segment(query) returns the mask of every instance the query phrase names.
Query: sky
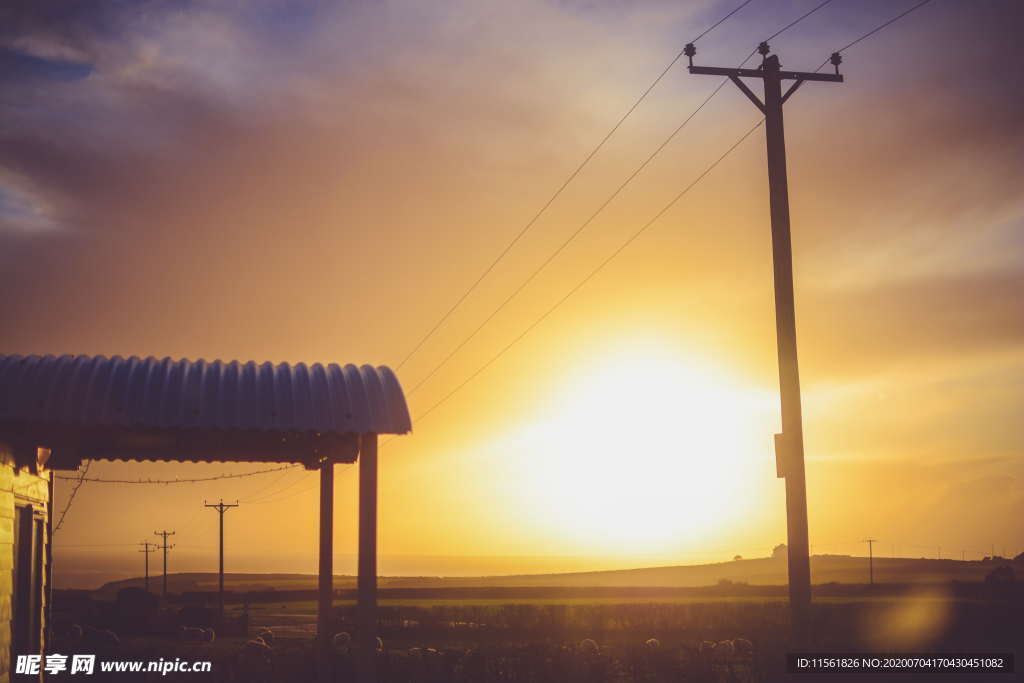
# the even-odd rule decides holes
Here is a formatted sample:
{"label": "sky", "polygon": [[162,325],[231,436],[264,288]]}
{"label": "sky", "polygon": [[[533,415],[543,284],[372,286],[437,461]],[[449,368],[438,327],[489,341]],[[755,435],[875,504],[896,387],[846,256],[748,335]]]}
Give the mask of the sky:
{"label": "sky", "polygon": [[[783,482],[775,477],[772,434],[780,429],[764,134],[756,130],[612,261],[549,315],[544,314],[758,122],[759,114],[731,84],[719,91],[594,219],[585,221],[719,84],[714,77],[689,75],[681,59],[475,290],[405,363],[417,343],[529,221],[681,49],[740,2],[490,1],[402,2],[167,1],[62,3],[14,0],[0,15],[0,354],[79,354],[375,364],[396,367],[414,419],[414,434],[387,441],[381,454],[380,548],[382,574],[489,574],[678,564],[768,555],[785,537]],[[1021,552],[1024,505],[1024,200],[1019,189],[1024,163],[1024,97],[1013,79],[1024,67],[1019,45],[1022,10],[1014,0],[936,0],[844,52],[845,84],[808,83],[787,102],[785,111],[812,552],[864,554],[868,536],[882,555],[959,557]],[[316,557],[316,474],[295,470],[198,485],[83,485],[55,539],[57,584],[87,585],[141,571],[137,545],[158,529],[176,529],[171,571],[216,569],[216,515],[202,500],[241,500],[226,518],[228,571],[313,571]],[[835,0],[770,42],[785,68],[812,70],[835,51],[915,3]],[[761,41],[817,5],[803,0],[754,0],[697,42],[696,64],[735,66]],[[97,461],[90,477],[198,477],[263,469],[260,465],[178,465]],[[355,570],[355,467],[338,468],[337,570]],[[459,345],[581,225],[581,233],[467,343]],[[57,480],[56,510],[65,509],[73,481]]]}

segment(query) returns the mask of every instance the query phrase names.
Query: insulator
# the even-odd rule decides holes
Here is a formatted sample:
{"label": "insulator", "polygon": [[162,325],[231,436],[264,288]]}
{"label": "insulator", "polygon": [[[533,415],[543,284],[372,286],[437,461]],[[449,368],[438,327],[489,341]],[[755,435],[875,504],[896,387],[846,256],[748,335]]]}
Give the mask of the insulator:
{"label": "insulator", "polygon": [[758,53],[763,56],[767,56],[770,51],[770,47],[766,41],[764,41],[759,44],[757,49]]}
{"label": "insulator", "polygon": [[833,65],[838,67],[842,62],[842,56],[837,52],[833,52],[830,57],[830,63]]}

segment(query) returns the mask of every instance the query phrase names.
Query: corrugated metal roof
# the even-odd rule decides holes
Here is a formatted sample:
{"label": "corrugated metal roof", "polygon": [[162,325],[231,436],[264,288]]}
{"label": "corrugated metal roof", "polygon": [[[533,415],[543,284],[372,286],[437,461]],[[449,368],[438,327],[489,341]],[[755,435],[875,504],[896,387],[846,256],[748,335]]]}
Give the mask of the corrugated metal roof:
{"label": "corrugated metal roof", "polygon": [[166,429],[225,429],[348,434],[358,433],[399,434],[411,431],[411,422],[403,393],[395,374],[387,367],[328,364],[297,365],[247,362],[197,361],[131,357],[0,355],[0,422],[23,424],[50,424],[76,426],[115,426]]}

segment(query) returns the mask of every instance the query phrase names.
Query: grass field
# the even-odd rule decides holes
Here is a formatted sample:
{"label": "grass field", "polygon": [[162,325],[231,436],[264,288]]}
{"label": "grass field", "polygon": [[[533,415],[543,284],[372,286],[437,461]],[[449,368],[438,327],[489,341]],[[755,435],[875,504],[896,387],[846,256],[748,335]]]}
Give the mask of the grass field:
{"label": "grass field", "polygon": [[[495,597],[438,595],[385,599],[380,602],[378,631],[384,646],[378,657],[382,683],[496,683],[508,681],[548,683],[729,683],[784,680],[785,654],[795,648],[790,640],[789,609],[783,590],[773,596],[719,595]],[[818,587],[813,609],[812,640],[800,647],[822,651],[963,652],[1021,652],[1024,593],[1015,584],[997,588],[978,584],[957,594],[948,584],[897,586]],[[274,634],[272,647],[260,651],[254,665],[251,646],[241,638],[219,638],[213,643],[182,642],[174,637],[177,626],[145,637],[126,635],[115,655],[135,659],[175,658],[210,659],[223,683],[289,683],[312,680],[317,607],[313,600],[251,602],[248,609],[250,637],[269,627]],[[353,600],[337,600],[331,631],[356,633]],[[346,649],[332,655],[337,681],[351,680],[352,659]],[[158,620],[173,619],[179,608],[173,606],[157,615]],[[153,681],[192,680],[172,674]],[[238,615],[242,606],[231,604],[228,615]],[[95,625],[117,630],[116,621]],[[885,680],[868,675],[865,680]]]}

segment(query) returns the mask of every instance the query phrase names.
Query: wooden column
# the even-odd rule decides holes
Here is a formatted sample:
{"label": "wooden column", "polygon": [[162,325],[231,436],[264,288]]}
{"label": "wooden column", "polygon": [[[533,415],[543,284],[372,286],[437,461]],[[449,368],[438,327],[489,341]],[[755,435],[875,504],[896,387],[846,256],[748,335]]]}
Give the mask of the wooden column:
{"label": "wooden column", "polygon": [[378,435],[373,433],[363,434],[359,462],[358,607],[358,652],[360,675],[360,683],[374,683],[376,678],[377,598],[377,523],[378,465]]}
{"label": "wooden column", "polygon": [[319,583],[317,637],[317,677],[319,682],[324,683],[331,680],[331,652],[333,637],[331,622],[331,615],[333,603],[333,510],[334,488],[334,463],[326,458],[321,465],[320,478],[320,515],[319,562]]}

